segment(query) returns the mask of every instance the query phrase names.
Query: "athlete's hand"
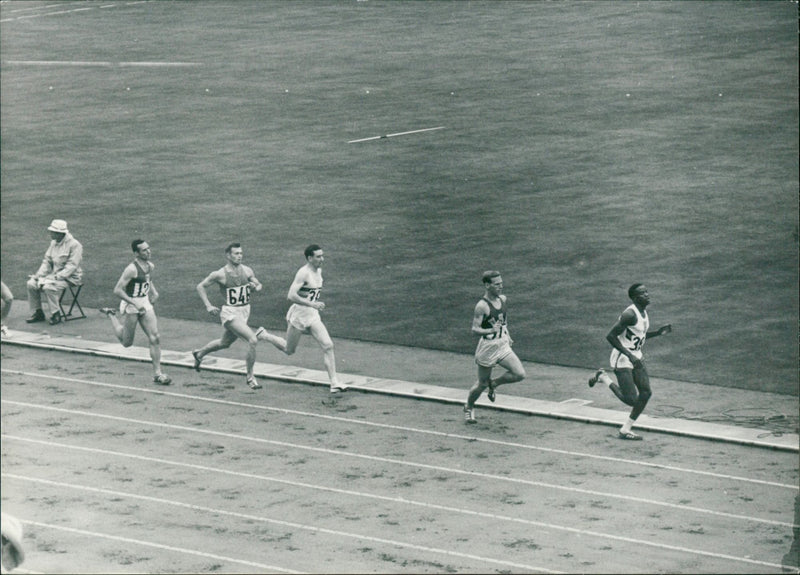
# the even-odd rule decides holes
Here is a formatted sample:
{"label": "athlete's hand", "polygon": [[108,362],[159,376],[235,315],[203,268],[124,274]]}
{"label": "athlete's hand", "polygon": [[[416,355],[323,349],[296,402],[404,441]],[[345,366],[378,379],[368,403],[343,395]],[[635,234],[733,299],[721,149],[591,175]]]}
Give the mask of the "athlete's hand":
{"label": "athlete's hand", "polygon": [[261,291],[262,287],[263,286],[252,281],[249,281],[247,285],[252,289],[257,292]]}
{"label": "athlete's hand", "polygon": [[671,324],[666,324],[658,329],[658,335],[661,335],[672,332],[672,328]]}
{"label": "athlete's hand", "polygon": [[325,309],[325,303],[320,301],[314,301],[316,302],[312,302],[312,306],[316,309],[321,311]]}
{"label": "athlete's hand", "polygon": [[221,309],[215,306],[210,306],[212,307],[207,308],[208,313],[215,317],[219,315]]}

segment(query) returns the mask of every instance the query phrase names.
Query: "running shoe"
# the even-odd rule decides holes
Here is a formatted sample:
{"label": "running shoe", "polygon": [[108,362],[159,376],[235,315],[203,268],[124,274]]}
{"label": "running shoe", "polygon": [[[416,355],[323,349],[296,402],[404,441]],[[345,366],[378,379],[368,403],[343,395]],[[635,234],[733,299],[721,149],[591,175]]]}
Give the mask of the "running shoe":
{"label": "running shoe", "polygon": [[7,326],[1,324],[0,329],[0,335],[3,339],[7,338],[9,334],[8,331]]}
{"label": "running shoe", "polygon": [[153,380],[155,384],[160,385],[169,385],[171,382],[171,378],[165,374],[162,373],[162,374],[155,375]]}
{"label": "running shoe", "polygon": [[99,312],[107,316],[112,315],[116,315],[116,310],[113,308],[108,307],[104,307],[99,309]]}
{"label": "running shoe", "polygon": [[588,380],[588,384],[590,388],[594,387],[594,386],[598,381],[600,377],[604,374],[604,368],[603,370],[602,368],[597,370],[593,376]]}
{"label": "running shoe", "polygon": [[492,402],[495,402],[496,398],[495,387],[490,383],[488,387],[488,391],[487,395],[488,399]]}
{"label": "running shoe", "polygon": [[255,377],[254,376],[252,377],[248,377],[247,380],[247,384],[250,388],[255,390],[257,389],[261,389],[262,387],[257,381]]}
{"label": "running shoe", "polygon": [[194,359],[194,362],[193,367],[195,371],[200,372],[201,368],[200,369],[202,358],[198,357],[198,350],[194,350],[191,352]]}
{"label": "running shoe", "polygon": [[341,384],[337,384],[335,385],[331,385],[330,388],[330,393],[332,394],[336,394],[344,392],[347,388]]}
{"label": "running shoe", "polygon": [[630,440],[643,440],[642,436],[639,435],[629,431],[630,432],[625,432],[619,431],[618,435],[619,439]]}
{"label": "running shoe", "polygon": [[465,404],[464,409],[464,414],[465,422],[469,424],[473,424],[477,422],[474,415],[474,408],[470,408]]}

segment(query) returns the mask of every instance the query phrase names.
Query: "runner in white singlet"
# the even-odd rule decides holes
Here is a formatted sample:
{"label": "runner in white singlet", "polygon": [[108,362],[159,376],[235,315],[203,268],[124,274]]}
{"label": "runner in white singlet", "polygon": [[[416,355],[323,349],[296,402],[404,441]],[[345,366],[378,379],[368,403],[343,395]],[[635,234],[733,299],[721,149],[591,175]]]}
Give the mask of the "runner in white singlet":
{"label": "runner in white singlet", "polygon": [[325,309],[325,303],[320,300],[323,283],[321,268],[324,260],[324,253],[321,247],[312,243],[303,251],[307,263],[297,271],[286,298],[292,303],[286,315],[287,325],[285,354],[292,355],[295,351],[301,336],[307,333],[313,336],[323,351],[323,359],[330,382],[330,392],[334,394],[345,390],[346,386],[339,382],[336,368],[333,342],[320,316],[320,311]]}
{"label": "runner in white singlet", "polygon": [[650,297],[647,289],[644,285],[637,283],[629,287],[628,294],[633,303],[624,310],[606,337],[612,348],[610,363],[617,379],[616,384],[601,368],[588,380],[591,388],[598,382],[604,383],[624,403],[632,407],[630,415],[619,431],[620,439],[641,440],[641,436],[632,432],[631,428],[644,409],[652,395],[648,373],[643,361],[643,346],[646,339],[662,335],[671,332],[671,325],[667,324],[654,331],[649,331],[650,323],[646,308],[650,302]]}

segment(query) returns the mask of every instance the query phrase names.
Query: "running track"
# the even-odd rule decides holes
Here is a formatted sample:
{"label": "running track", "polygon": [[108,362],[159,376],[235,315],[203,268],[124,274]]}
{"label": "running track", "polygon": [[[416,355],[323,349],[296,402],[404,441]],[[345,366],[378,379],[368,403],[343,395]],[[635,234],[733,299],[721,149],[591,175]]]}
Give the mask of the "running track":
{"label": "running track", "polygon": [[619,442],[608,428],[508,413],[488,412],[479,426],[464,426],[459,409],[436,403],[350,392],[330,406],[321,388],[267,381],[259,392],[246,389],[238,376],[173,369],[181,382],[168,388],[155,388],[140,376],[146,365],[15,347],[2,349],[2,504],[25,524],[28,572],[727,572],[783,572],[781,563],[792,544],[798,488],[796,454],[655,434],[642,443]]}

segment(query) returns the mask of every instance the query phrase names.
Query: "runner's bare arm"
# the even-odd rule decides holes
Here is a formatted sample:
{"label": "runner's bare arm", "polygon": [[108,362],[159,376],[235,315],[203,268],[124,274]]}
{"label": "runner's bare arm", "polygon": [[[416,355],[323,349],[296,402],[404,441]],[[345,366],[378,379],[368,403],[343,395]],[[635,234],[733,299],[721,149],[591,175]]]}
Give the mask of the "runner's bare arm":
{"label": "runner's bare arm", "polygon": [[306,284],[305,279],[306,275],[305,268],[301,268],[296,274],[287,294],[287,299],[293,303],[301,305],[313,307],[310,301],[299,296],[299,290]]}
{"label": "runner's bare arm", "polygon": [[116,296],[130,304],[136,306],[136,301],[126,293],[125,288],[130,280],[136,277],[137,271],[133,264],[129,264],[124,270],[114,288],[113,292]]}
{"label": "runner's bare arm", "polygon": [[252,269],[246,266],[245,267],[246,275],[248,282],[251,288],[257,292],[261,291],[262,287],[263,287],[260,281],[256,278]]}
{"label": "runner's bare arm", "polygon": [[196,286],[196,290],[204,304],[208,312],[213,314],[219,312],[219,308],[213,305],[208,298],[207,289],[209,287],[215,283],[221,284],[225,278],[221,277],[223,273],[220,269],[211,273]]}
{"label": "runner's bare arm", "polygon": [[624,332],[627,327],[635,325],[637,320],[633,310],[626,310],[620,317],[611,329],[607,335],[606,338],[610,345],[621,353],[629,358],[634,365],[642,360],[637,358],[621,344],[618,336]]}
{"label": "runner's bare arm", "polygon": [[497,332],[500,328],[499,324],[487,329],[482,327],[483,318],[489,314],[488,304],[484,300],[480,300],[476,305],[474,311],[472,325],[472,333],[479,336],[485,336]]}

